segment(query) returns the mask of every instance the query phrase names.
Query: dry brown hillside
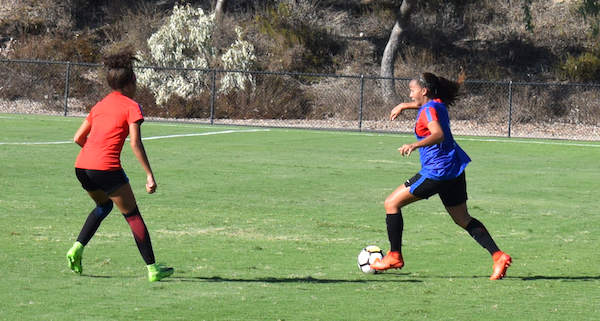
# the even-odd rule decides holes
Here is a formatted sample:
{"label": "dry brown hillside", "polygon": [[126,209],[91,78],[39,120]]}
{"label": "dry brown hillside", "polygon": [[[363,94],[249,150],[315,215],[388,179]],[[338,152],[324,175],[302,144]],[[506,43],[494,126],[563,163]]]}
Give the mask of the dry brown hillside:
{"label": "dry brown hillside", "polygon": [[[412,25],[396,64],[396,76],[409,77],[423,69],[447,73],[465,70],[471,79],[503,80],[600,82],[600,42],[598,32],[598,15],[581,9],[597,6],[598,0],[552,0],[532,1],[530,11],[524,10],[522,0],[494,1],[457,0],[453,1],[423,0],[413,15]],[[233,31],[225,27],[234,23],[245,27],[245,37],[256,46],[260,70],[378,75],[381,56],[393,25],[399,1],[375,0],[229,0],[222,28],[214,39],[218,47],[220,39],[230,39]],[[102,48],[116,44],[128,43],[146,51],[146,40],[159,26],[176,1],[157,1],[107,0],[95,1],[73,0],[3,0],[0,9],[0,58],[98,62]],[[186,1],[211,11],[217,1]]]}

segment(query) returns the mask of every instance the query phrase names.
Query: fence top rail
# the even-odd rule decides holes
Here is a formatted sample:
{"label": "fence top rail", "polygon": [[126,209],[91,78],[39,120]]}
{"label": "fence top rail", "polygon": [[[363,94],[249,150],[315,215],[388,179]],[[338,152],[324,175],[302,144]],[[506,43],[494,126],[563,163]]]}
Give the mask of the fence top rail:
{"label": "fence top rail", "polygon": [[87,66],[102,67],[103,65],[104,64],[94,63],[73,62],[69,61],[58,61],[42,60],[38,60],[16,59],[0,59],[0,62],[7,63],[13,62],[14,63],[40,64],[45,64],[68,65],[74,65]]}
{"label": "fence top rail", "polygon": [[563,86],[584,87],[600,87],[600,83],[554,83],[532,82],[510,81],[495,81],[475,80],[471,80],[467,79],[464,83],[481,84],[488,84],[511,85],[516,85],[539,86]]}
{"label": "fence top rail", "polygon": [[[318,73],[279,72],[265,71],[232,70],[224,69],[212,69],[174,67],[154,66],[137,66],[134,68],[145,69],[185,71],[209,72],[222,73],[243,73],[273,75],[281,75],[307,77],[338,78],[363,79],[380,80],[390,80],[409,81],[413,78],[399,77],[385,77],[369,75],[345,75]],[[600,87],[600,83],[551,83],[533,82],[511,81],[498,81],[476,80],[467,79],[464,83],[480,84],[515,85],[542,86],[593,87]],[[5,63],[47,64],[80,66],[99,67],[105,66],[100,63],[89,63],[65,61],[35,60],[19,59],[0,59],[0,62]]]}

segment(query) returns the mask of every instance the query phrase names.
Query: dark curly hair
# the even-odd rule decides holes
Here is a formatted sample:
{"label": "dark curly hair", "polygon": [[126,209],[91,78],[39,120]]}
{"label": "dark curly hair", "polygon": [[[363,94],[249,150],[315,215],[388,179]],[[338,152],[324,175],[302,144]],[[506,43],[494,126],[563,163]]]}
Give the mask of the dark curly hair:
{"label": "dark curly hair", "polygon": [[438,98],[448,106],[453,105],[458,97],[460,88],[466,77],[464,73],[460,74],[457,81],[452,81],[445,78],[437,76],[431,73],[426,72],[413,79],[417,81],[422,88],[427,88],[431,98]]}
{"label": "dark curly hair", "polygon": [[133,81],[135,80],[135,74],[133,70],[133,66],[134,62],[138,62],[139,60],[133,53],[132,49],[128,48],[117,53],[111,54],[104,57],[104,65],[106,69],[107,82],[111,88],[115,90],[123,88]]}

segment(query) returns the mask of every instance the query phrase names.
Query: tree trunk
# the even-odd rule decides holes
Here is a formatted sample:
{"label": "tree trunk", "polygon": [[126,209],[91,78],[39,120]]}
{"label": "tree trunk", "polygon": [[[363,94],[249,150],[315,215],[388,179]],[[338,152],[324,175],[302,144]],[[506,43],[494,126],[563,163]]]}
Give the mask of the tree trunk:
{"label": "tree trunk", "polygon": [[215,18],[218,24],[219,22],[219,25],[221,21],[224,14],[226,10],[228,0],[217,0],[216,6],[215,9]]}
{"label": "tree trunk", "polygon": [[382,90],[385,101],[388,104],[392,104],[397,101],[394,78],[394,66],[397,55],[400,48],[401,39],[409,26],[412,12],[416,4],[417,0],[403,0],[396,18],[396,21],[383,54],[381,66],[381,77],[390,78],[382,80]]}

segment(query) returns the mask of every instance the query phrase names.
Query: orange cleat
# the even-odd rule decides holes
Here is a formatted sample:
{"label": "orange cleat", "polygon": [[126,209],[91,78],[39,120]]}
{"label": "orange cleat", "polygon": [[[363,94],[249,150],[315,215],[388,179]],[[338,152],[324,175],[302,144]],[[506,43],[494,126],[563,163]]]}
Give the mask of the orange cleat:
{"label": "orange cleat", "polygon": [[382,259],[376,259],[375,262],[370,265],[370,267],[376,270],[380,270],[381,271],[391,269],[401,269],[404,265],[402,254],[400,252],[396,252],[388,251],[386,256]]}
{"label": "orange cleat", "polygon": [[507,254],[503,252],[499,251],[499,252],[494,253],[494,262],[493,269],[494,267],[494,272],[490,278],[490,280],[495,280],[502,279],[505,275],[508,268],[511,264],[512,262],[512,258]]}

